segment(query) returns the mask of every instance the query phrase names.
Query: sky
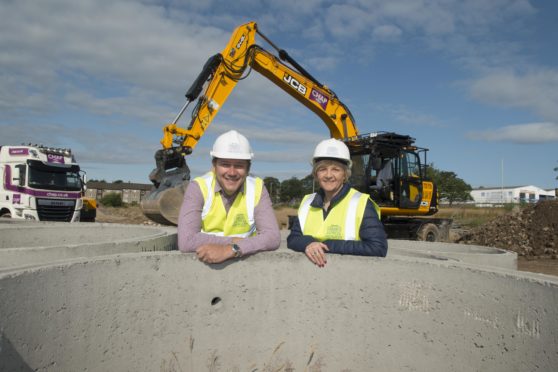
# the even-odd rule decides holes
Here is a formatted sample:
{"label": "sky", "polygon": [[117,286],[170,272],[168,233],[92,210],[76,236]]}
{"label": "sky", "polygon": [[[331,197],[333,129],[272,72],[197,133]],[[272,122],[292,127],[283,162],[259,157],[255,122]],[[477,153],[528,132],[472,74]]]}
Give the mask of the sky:
{"label": "sky", "polygon": [[[0,145],[31,143],[70,148],[89,179],[149,183],[148,175],[155,166],[153,155],[160,147],[163,126],[173,121],[185,102],[184,95],[210,56],[224,49],[235,27],[252,20],[258,23],[258,29],[320,81],[329,87],[352,112],[360,133],[387,131],[413,136],[418,146],[430,149],[427,160],[438,169],[453,172],[474,188],[531,185],[547,189],[558,187],[558,118],[558,2],[551,0],[353,0],[346,1],[300,0],[207,0],[78,0],[0,0]],[[330,135],[322,120],[255,71],[241,80],[187,160],[194,178],[210,169],[210,148],[218,135],[234,128],[249,138],[255,155],[251,172],[261,177],[302,178],[310,173],[310,161],[315,145]],[[271,53],[273,49],[261,38],[256,42]],[[187,127],[189,113],[177,124]]]}

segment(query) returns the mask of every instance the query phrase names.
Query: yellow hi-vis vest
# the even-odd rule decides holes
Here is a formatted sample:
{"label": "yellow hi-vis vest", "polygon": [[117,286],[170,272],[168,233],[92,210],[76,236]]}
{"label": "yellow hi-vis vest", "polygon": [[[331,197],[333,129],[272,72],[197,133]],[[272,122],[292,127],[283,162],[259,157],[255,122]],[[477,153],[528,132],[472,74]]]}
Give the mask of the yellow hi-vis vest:
{"label": "yellow hi-vis vest", "polygon": [[[356,190],[351,188],[345,197],[334,206],[324,221],[322,208],[311,207],[311,204],[314,199],[316,194],[306,195],[301,204],[298,211],[298,216],[301,228],[304,235],[309,235],[320,241],[331,240],[360,240],[359,232],[369,195],[361,193]],[[380,215],[380,211],[376,204],[372,201],[378,215]]]}
{"label": "yellow hi-vis vest", "polygon": [[237,195],[227,214],[220,194],[214,190],[216,180],[213,172],[210,172],[193,180],[198,183],[204,199],[204,205],[202,211],[202,232],[218,236],[222,236],[247,237],[255,234],[256,230],[254,215],[254,210],[260,199],[263,187],[263,179],[247,176],[242,190]]}

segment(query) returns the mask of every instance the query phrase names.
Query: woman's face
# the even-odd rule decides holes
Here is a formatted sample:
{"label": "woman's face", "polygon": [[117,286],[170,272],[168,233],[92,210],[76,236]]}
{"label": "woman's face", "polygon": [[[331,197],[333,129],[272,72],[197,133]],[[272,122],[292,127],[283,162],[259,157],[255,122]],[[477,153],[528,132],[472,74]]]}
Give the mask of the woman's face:
{"label": "woman's face", "polygon": [[326,164],[319,166],[316,170],[316,175],[319,185],[324,191],[327,194],[334,194],[342,188],[345,178],[345,171],[342,165],[335,162],[332,163]]}

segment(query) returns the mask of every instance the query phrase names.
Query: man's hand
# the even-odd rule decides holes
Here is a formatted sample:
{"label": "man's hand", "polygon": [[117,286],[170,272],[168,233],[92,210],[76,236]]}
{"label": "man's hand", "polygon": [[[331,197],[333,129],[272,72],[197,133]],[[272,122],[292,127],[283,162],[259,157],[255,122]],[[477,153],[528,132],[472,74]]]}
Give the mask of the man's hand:
{"label": "man's hand", "polygon": [[216,263],[220,263],[234,257],[234,253],[230,245],[212,244],[206,244],[197,248],[196,253],[199,260],[203,262],[212,264]]}

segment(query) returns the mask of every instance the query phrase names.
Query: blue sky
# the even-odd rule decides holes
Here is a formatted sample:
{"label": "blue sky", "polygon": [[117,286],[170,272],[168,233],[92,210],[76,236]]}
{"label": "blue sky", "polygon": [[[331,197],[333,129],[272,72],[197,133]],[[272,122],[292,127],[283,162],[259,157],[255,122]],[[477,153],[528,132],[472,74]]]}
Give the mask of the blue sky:
{"label": "blue sky", "polygon": [[[551,0],[435,0],[273,1],[261,0],[215,1],[27,0],[1,0],[0,13],[0,144],[40,143],[51,146],[71,147],[89,178],[147,183],[164,125],[172,121],[185,101],[183,96],[209,56],[222,50],[236,26],[254,20],[265,35],[286,51],[320,81],[329,86],[352,111],[360,132],[392,131],[413,136],[419,146],[430,148],[428,159],[439,169],[452,171],[474,187],[507,185],[533,185],[548,189],[558,186],[553,169],[558,165],[558,4]],[[309,160],[316,144],[330,133],[320,119],[256,72],[239,83],[188,160],[194,177],[209,170],[209,151],[216,136],[233,128],[249,137],[255,153],[253,172],[260,176],[272,176],[282,179],[305,176],[310,172]],[[269,51],[273,50],[261,39],[257,42]]]}

